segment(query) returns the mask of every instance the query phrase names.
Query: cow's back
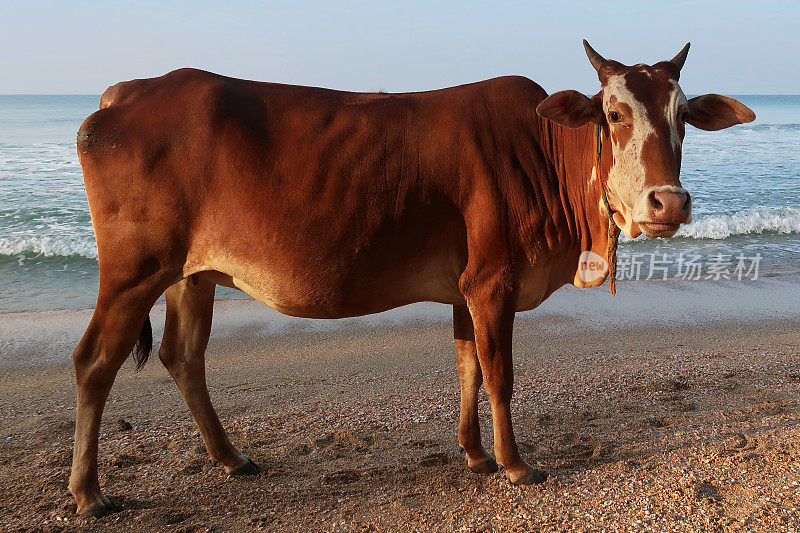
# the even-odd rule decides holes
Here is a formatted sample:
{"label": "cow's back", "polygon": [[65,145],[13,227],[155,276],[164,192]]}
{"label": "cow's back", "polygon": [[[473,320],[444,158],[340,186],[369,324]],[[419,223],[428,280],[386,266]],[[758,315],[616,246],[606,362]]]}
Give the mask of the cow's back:
{"label": "cow's back", "polygon": [[485,103],[486,88],[476,84],[438,91],[397,95],[356,93],[238,80],[186,68],[158,78],[125,82],[110,88],[101,99],[101,110],[89,117],[80,130],[78,142],[102,264],[104,252],[118,247],[120,235],[105,228],[131,226],[131,238],[145,243],[157,262],[180,268],[180,276],[215,271],[220,282],[228,281],[283,312],[304,316],[331,317],[374,312],[423,299],[457,304],[461,300],[456,281],[466,262],[466,228],[457,197],[463,192],[462,152],[473,135],[466,111],[477,99]]}

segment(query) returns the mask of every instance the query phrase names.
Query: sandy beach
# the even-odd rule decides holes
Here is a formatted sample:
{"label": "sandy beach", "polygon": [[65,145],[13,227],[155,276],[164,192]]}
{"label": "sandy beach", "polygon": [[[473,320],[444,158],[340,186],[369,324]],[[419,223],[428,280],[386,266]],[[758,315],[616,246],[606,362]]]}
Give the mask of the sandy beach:
{"label": "sandy beach", "polygon": [[[745,281],[623,282],[615,299],[603,289],[559,291],[538,310],[518,315],[515,330],[515,426],[524,459],[548,471],[551,479],[539,486],[512,487],[500,473],[482,477],[467,470],[457,447],[458,391],[449,307],[422,304],[371,317],[334,321],[288,319],[250,300],[219,300],[207,358],[210,393],[234,443],[263,469],[257,477],[230,479],[210,462],[177,389],[155,355],[144,370],[135,374],[131,361],[122,368],[106,408],[100,443],[100,482],[120,511],[98,520],[74,517],[74,503],[66,490],[72,447],[74,385],[70,354],[91,314],[90,310],[2,314],[0,322],[0,529],[11,531],[109,530],[146,531],[397,531],[658,530],[799,530],[800,522],[800,285],[795,272]],[[480,407],[485,445],[491,446],[489,410],[484,397]],[[159,305],[151,313],[157,340],[160,335],[164,311]]]}

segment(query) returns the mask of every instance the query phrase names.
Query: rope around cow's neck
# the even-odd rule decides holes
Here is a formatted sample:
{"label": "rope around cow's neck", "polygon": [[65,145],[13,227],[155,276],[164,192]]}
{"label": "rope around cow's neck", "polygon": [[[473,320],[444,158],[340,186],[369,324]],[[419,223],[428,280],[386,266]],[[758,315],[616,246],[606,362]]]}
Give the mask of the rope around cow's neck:
{"label": "rope around cow's neck", "polygon": [[596,162],[595,171],[600,185],[601,193],[605,208],[607,212],[609,222],[608,227],[608,234],[609,242],[607,259],[609,267],[609,287],[612,295],[616,294],[615,282],[617,257],[616,254],[618,243],[620,229],[613,220],[612,211],[607,195],[606,188],[601,177],[600,168],[600,163],[602,148],[602,142],[601,127],[598,123],[596,126]]}

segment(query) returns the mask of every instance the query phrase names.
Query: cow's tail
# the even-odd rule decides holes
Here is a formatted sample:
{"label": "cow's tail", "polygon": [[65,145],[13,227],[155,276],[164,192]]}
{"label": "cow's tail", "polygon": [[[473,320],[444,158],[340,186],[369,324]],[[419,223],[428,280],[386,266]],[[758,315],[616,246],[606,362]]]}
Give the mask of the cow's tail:
{"label": "cow's tail", "polygon": [[133,349],[132,354],[136,367],[137,371],[144,367],[149,357],[152,350],[153,339],[151,322],[148,316],[142,327],[135,345]]}

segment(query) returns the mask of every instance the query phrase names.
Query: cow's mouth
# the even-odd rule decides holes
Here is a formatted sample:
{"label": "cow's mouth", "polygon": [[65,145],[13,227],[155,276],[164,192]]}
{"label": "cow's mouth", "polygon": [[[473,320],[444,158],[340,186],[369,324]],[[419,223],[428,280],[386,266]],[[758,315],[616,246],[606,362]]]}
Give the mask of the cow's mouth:
{"label": "cow's mouth", "polygon": [[682,223],[666,222],[638,222],[638,225],[647,238],[668,238],[673,236],[678,230],[681,224]]}
{"label": "cow's mouth", "polygon": [[687,224],[691,222],[691,215],[681,220],[668,219],[667,221],[661,220],[652,220],[639,221],[634,218],[630,218],[618,210],[613,213],[613,219],[617,226],[624,232],[627,237],[632,239],[637,237],[642,234],[649,238],[668,238],[674,236],[682,224]]}

